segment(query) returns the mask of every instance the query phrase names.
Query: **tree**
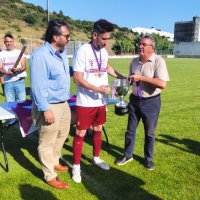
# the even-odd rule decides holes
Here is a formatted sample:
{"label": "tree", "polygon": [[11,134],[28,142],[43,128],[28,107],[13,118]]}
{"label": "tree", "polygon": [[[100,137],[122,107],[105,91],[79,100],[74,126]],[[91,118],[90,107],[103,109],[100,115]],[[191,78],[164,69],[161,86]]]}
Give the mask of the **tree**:
{"label": "tree", "polygon": [[64,18],[64,15],[62,10],[61,9],[57,15],[58,18]]}
{"label": "tree", "polygon": [[28,44],[27,43],[27,41],[23,38],[21,38],[20,41],[22,45]]}
{"label": "tree", "polygon": [[37,22],[37,17],[33,14],[28,14],[24,16],[23,20],[27,23],[33,25]]}
{"label": "tree", "polygon": [[157,53],[162,55],[163,54],[171,54],[173,50],[173,44],[165,37],[161,36],[158,34],[153,33],[152,36],[154,39],[156,43],[156,49]]}
{"label": "tree", "polygon": [[122,54],[128,54],[133,53],[135,52],[135,48],[133,42],[134,41],[132,41],[128,38],[122,38],[118,40],[117,40],[113,46],[112,49],[117,55]]}
{"label": "tree", "polygon": [[45,12],[43,8],[41,6],[37,6],[38,11],[42,13],[44,13]]}

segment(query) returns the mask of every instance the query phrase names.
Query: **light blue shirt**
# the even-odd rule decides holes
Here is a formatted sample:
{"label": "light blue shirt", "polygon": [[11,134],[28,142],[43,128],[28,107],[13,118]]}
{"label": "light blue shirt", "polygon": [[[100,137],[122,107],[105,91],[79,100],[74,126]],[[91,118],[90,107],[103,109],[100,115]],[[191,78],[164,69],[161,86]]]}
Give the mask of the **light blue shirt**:
{"label": "light blue shirt", "polygon": [[33,52],[30,57],[30,69],[31,91],[32,99],[35,103],[39,111],[48,111],[50,103],[56,103],[66,101],[70,98],[70,82],[69,65],[66,51],[64,51],[60,54],[62,58],[60,58],[56,55],[56,51],[48,42],[44,42],[46,43],[40,47]]}

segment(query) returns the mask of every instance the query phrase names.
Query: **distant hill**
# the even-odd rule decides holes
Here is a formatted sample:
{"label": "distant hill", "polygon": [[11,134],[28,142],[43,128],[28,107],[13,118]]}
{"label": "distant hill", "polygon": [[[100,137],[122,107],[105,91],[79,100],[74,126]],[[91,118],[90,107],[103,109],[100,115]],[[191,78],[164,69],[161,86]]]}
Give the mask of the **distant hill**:
{"label": "distant hill", "polygon": [[[29,45],[26,53],[30,53],[34,49],[43,43],[42,39],[47,25],[47,11],[40,6],[35,6],[34,4],[22,2],[21,0],[0,0],[0,48],[2,49],[4,48],[3,39],[5,33],[10,32],[12,33],[16,40],[16,47],[21,48],[23,43],[28,43]],[[54,12],[50,13],[50,20],[58,18],[64,19],[68,24],[70,28],[71,40],[78,41],[89,41],[90,35],[92,28],[94,22],[90,21],[80,20],[74,20],[68,16],[65,16],[61,10],[59,13]],[[125,33],[128,37],[134,37],[134,35],[129,29],[125,28],[121,28],[115,25],[115,31],[121,31]],[[113,37],[110,44],[107,48],[110,54],[113,54],[111,47],[114,42],[116,38]]]}

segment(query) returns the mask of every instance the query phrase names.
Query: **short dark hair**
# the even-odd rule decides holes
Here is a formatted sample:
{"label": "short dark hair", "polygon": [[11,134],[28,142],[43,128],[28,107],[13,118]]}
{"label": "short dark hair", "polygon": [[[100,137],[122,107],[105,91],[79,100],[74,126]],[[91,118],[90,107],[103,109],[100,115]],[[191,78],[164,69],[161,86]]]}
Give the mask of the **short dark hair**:
{"label": "short dark hair", "polygon": [[94,23],[93,30],[93,32],[100,33],[112,32],[114,29],[114,28],[113,24],[104,19],[101,19],[97,21]]}
{"label": "short dark hair", "polygon": [[59,19],[57,19],[49,21],[47,29],[45,35],[45,41],[50,42],[48,43],[52,43],[53,37],[53,35],[61,35],[61,30],[59,29],[63,26],[66,26],[68,29],[68,27],[67,23],[63,20]]}
{"label": "short dark hair", "polygon": [[7,36],[8,37],[12,39],[14,39],[13,35],[11,33],[7,33],[6,35],[5,33],[4,40]]}

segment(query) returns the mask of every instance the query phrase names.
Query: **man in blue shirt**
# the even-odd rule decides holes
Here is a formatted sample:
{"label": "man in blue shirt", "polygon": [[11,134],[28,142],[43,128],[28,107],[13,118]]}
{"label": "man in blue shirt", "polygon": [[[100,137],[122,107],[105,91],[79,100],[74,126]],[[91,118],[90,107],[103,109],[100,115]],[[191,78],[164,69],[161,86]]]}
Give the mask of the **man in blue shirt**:
{"label": "man in blue shirt", "polygon": [[44,175],[44,178],[48,184],[57,189],[67,189],[69,185],[58,179],[56,171],[67,171],[68,167],[59,164],[59,159],[61,155],[61,151],[65,141],[69,133],[71,114],[69,106],[67,102],[70,96],[70,79],[68,59],[65,49],[66,44],[69,42],[70,38],[68,26],[63,20],[57,19],[49,22],[45,35],[45,43],[31,54],[30,61],[31,92],[33,103],[32,116],[34,124],[39,130],[39,141],[38,152]]}

